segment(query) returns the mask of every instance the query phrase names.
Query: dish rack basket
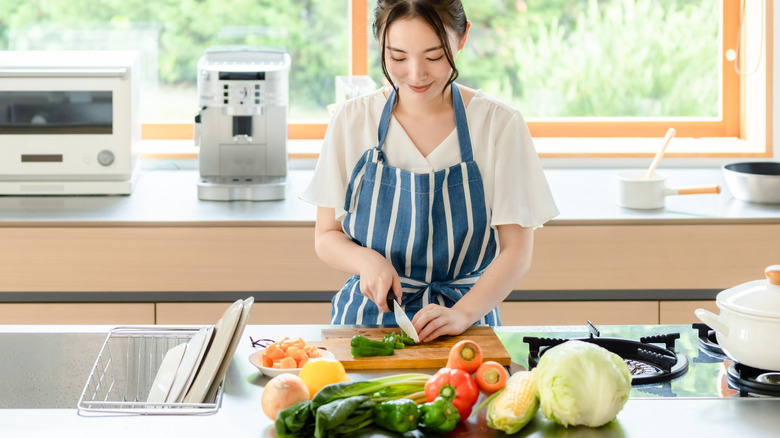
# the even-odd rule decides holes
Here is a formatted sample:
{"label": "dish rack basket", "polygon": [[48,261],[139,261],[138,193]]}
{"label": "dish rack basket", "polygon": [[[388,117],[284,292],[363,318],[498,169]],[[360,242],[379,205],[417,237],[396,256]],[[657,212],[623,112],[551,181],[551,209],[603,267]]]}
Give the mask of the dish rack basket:
{"label": "dish rack basket", "polygon": [[135,326],[133,327],[117,327],[110,330],[92,369],[78,402],[78,414],[83,415],[120,414],[151,415],[174,415],[211,414],[217,412],[221,404],[224,385],[224,378],[213,401],[206,403],[146,403],[152,385],[166,352],[176,345],[187,342],[197,333],[201,327],[187,328],[181,327]]}

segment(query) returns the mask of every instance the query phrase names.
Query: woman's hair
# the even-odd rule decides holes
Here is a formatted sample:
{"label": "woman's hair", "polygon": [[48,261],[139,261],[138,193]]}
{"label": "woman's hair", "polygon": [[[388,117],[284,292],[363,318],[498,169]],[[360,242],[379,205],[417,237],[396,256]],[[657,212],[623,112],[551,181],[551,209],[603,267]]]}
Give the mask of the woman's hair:
{"label": "woman's hair", "polygon": [[447,29],[452,29],[460,38],[467,32],[467,19],[460,0],[377,0],[374,12],[373,32],[375,37],[380,44],[380,61],[384,75],[392,86],[395,87],[386,67],[386,48],[385,43],[388,29],[393,22],[399,19],[418,18],[428,24],[440,40],[446,58],[452,69],[452,73],[447,85],[451,84],[458,76],[458,71],[455,65],[454,56],[451,50],[447,33]]}

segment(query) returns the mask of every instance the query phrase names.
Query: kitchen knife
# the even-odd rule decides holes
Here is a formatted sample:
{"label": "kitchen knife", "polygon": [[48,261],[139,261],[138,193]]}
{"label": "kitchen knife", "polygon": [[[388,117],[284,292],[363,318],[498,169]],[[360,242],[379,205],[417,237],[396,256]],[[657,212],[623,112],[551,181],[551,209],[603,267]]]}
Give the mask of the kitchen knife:
{"label": "kitchen knife", "polygon": [[396,321],[400,328],[417,343],[420,343],[419,335],[403,309],[394,298],[393,293],[388,293],[387,300],[387,305],[393,309]]}

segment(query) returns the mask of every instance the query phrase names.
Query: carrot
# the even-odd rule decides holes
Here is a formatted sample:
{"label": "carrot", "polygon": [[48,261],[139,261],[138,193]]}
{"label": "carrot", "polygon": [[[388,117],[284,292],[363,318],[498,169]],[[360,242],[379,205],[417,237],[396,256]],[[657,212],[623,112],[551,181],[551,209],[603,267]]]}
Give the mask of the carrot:
{"label": "carrot", "polygon": [[481,349],[477,343],[471,340],[463,340],[456,343],[450,350],[446,367],[461,369],[472,375],[483,362],[483,354]]}
{"label": "carrot", "polygon": [[273,360],[280,360],[285,357],[285,352],[276,344],[270,344],[265,350],[265,355],[266,355]]}
{"label": "carrot", "polygon": [[505,387],[508,379],[508,372],[504,366],[494,361],[485,361],[480,365],[475,374],[475,378],[479,387],[484,393],[489,394],[493,393]]}
{"label": "carrot", "polygon": [[288,357],[286,357],[280,361],[280,368],[287,369],[293,369],[298,367],[296,362],[294,358]]}
{"label": "carrot", "polygon": [[[321,357],[320,353],[316,346],[307,344],[301,337],[295,340],[291,340],[287,337],[279,341],[268,345],[262,355],[262,365],[267,367],[280,368],[301,368],[310,358]],[[291,359],[291,361],[282,362],[286,359]]]}

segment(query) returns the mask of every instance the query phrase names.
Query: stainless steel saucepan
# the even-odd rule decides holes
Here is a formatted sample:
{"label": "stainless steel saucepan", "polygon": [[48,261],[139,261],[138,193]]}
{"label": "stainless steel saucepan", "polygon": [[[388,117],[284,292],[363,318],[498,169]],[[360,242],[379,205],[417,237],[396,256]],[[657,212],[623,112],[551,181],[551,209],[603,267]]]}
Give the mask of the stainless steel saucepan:
{"label": "stainless steel saucepan", "polygon": [[733,196],[737,199],[744,201],[757,203],[780,204],[780,162],[738,162],[725,165],[722,169],[727,185]]}

